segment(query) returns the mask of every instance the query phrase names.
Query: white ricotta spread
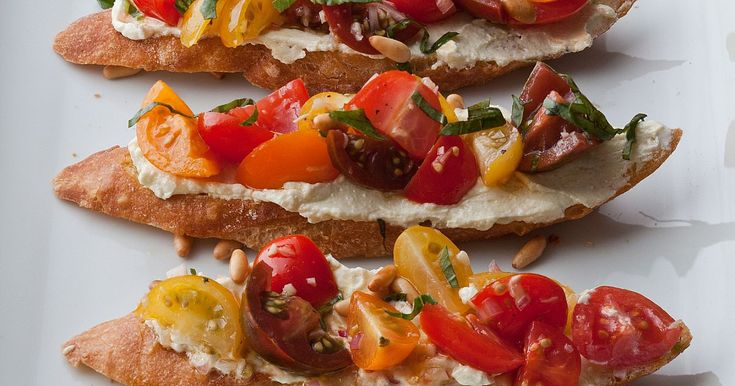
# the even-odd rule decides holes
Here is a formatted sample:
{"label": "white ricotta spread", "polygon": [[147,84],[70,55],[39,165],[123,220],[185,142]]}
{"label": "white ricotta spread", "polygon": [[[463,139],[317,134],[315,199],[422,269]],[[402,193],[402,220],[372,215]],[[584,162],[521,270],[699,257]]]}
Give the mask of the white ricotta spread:
{"label": "white ricotta spread", "polygon": [[[591,46],[593,38],[605,30],[617,20],[617,13],[602,0],[594,0],[579,13],[559,23],[537,27],[513,28],[493,24],[461,12],[446,20],[426,26],[433,42],[448,31],[460,32],[455,39],[441,47],[435,54],[434,68],[446,65],[454,70],[472,67],[478,62],[496,62],[500,67],[515,61],[531,61],[543,58],[556,57],[569,52],[578,52]],[[270,49],[273,57],[287,65],[305,57],[307,52],[331,51],[355,54],[359,53],[340,43],[330,34],[286,28],[278,28],[270,31],[245,44],[262,44]],[[127,13],[126,0],[116,0],[112,12],[112,21],[114,28],[129,39],[138,40],[163,36],[180,36],[180,29],[149,17],[133,18]],[[409,46],[414,57],[424,57],[418,41]]]}
{"label": "white ricotta spread", "polygon": [[470,304],[472,298],[479,292],[477,288],[476,288],[474,284],[470,284],[469,286],[460,288],[458,292],[458,294],[463,303],[468,304]]}
{"label": "white ricotta spread", "polygon": [[461,365],[461,364],[454,367],[451,372],[452,377],[456,380],[458,384],[468,386],[478,386],[491,385],[495,383],[489,378],[487,373],[480,371],[469,366]]}
{"label": "white ricotta spread", "polygon": [[277,190],[254,190],[239,184],[229,184],[177,177],[159,170],[145,158],[135,139],[127,146],[136,169],[139,183],[148,188],[159,198],[166,199],[178,194],[204,194],[223,199],[240,199],[274,203],[289,211],[298,213],[312,223],[331,220],[376,221],[380,218],[390,224],[406,227],[428,221],[438,228],[470,228],[485,231],[494,225],[522,221],[528,223],[546,223],[563,217],[566,209],[577,204],[592,208],[605,202],[627,183],[627,175],[635,165],[649,160],[656,151],[670,148],[671,130],[656,122],[646,121],[638,125],[636,142],[630,161],[623,160],[621,153],[626,139],[621,135],[587,152],[574,161],[552,171],[531,175],[518,173],[506,184],[500,187],[487,187],[478,179],[476,186],[456,205],[419,204],[407,199],[402,194],[382,192],[357,186],[341,176],[332,182],[313,184],[292,182]]}

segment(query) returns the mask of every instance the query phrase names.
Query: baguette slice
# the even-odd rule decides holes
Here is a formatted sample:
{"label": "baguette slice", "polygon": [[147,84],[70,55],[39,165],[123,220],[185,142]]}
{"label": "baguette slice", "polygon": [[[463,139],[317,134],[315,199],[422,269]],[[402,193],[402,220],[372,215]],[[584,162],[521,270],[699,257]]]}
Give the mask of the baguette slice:
{"label": "baguette slice", "polygon": [[[279,385],[260,372],[249,379],[238,379],[213,371],[206,374],[199,373],[189,362],[185,354],[167,349],[158,344],[155,333],[136,316],[130,314],[124,317],[101,324],[71,339],[63,345],[63,352],[69,363],[76,367],[85,365],[113,380],[129,386],[198,385],[234,386],[259,385]],[[658,360],[648,364],[634,367],[622,373],[585,362],[583,366],[583,379],[594,379],[597,386],[622,385],[653,373],[670,362],[689,346],[692,338],[691,333],[687,327],[683,325],[682,334],[678,343],[673,350]],[[356,385],[356,369],[349,368],[339,373],[329,375],[319,379],[321,385]]]}
{"label": "baguette slice", "polygon": [[[109,65],[154,71],[184,72],[241,73],[252,83],[265,89],[277,89],[293,79],[302,78],[311,92],[332,91],[347,93],[356,92],[372,75],[396,68],[396,64],[388,59],[376,59],[355,53],[333,52],[307,52],[305,57],[287,65],[271,56],[271,50],[263,45],[246,45],[235,48],[227,48],[216,38],[204,39],[191,48],[184,47],[176,37],[162,37],[136,41],[125,37],[112,27],[110,11],[104,11],[81,18],[57,35],[53,47],[60,56],[72,63],[86,65]],[[525,48],[520,40],[518,49],[523,59],[501,64],[494,62],[479,62],[470,68],[456,69],[446,65],[434,66],[437,58],[433,55],[412,58],[411,64],[418,76],[431,78],[442,90],[449,91],[472,85],[483,84],[496,77],[520,67],[560,57],[565,54],[588,48],[591,44],[591,39],[583,44],[563,44],[561,48],[542,57],[524,57]],[[586,29],[593,40],[611,28],[615,21],[627,14],[636,0],[595,0],[595,3],[608,5],[618,17],[610,18],[592,18],[586,21]],[[583,17],[579,14],[557,25],[539,27],[562,31],[555,40],[571,39],[562,32],[567,22],[571,25],[581,22],[574,17]]]}
{"label": "baguette slice", "polygon": [[[215,238],[239,241],[248,247],[257,250],[270,240],[289,234],[304,234],[316,242],[325,253],[332,253],[336,258],[382,256],[392,254],[391,247],[404,227],[387,225],[383,236],[378,222],[333,220],[311,223],[297,213],[287,211],[276,204],[236,199],[230,200],[217,199],[206,195],[177,195],[165,200],[157,198],[150,190],[139,183],[136,177],[136,171],[127,148],[114,147],[95,154],[86,159],[63,170],[53,181],[53,189],[58,197],[94,211],[163,229],[174,234],[202,238]],[[581,205],[576,205],[565,209],[565,216],[547,223],[514,222],[506,224],[497,224],[485,231],[462,228],[439,229],[455,242],[494,238],[510,234],[523,235],[536,229],[560,222],[581,218],[595,210]],[[676,148],[682,134],[682,130],[674,129],[668,147],[657,149],[647,161],[632,166],[627,172],[627,183],[611,196],[608,201],[625,192],[656,170]]]}

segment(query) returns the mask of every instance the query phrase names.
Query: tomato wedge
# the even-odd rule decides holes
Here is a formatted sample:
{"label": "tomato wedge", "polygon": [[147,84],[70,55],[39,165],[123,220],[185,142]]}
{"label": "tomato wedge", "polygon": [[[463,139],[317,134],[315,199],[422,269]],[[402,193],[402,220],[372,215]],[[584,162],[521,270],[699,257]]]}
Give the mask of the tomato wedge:
{"label": "tomato wedge", "polygon": [[272,269],[271,290],[280,293],[287,284],[291,284],[296,289],[296,295],[311,303],[314,307],[318,307],[335,298],[338,294],[338,289],[334,275],[324,255],[312,240],[302,235],[294,235],[280,238],[272,241],[262,249],[255,260],[254,265],[263,262]]}
{"label": "tomato wedge", "polygon": [[571,340],[558,329],[540,321],[533,321],[524,341],[525,364],[518,373],[515,385],[575,386],[579,385],[579,379],[581,371],[581,357]]}
{"label": "tomato wedge", "polygon": [[483,289],[471,300],[481,321],[489,325],[501,336],[513,342],[520,341],[531,323],[537,319],[560,329],[564,328],[567,318],[567,303],[564,291],[556,282],[544,276],[535,274],[518,274],[499,279]]}
{"label": "tomato wedge", "polygon": [[572,91],[566,80],[559,75],[556,71],[546,64],[542,62],[537,62],[529,77],[526,82],[519,98],[524,106],[524,120],[530,118],[539,108],[543,103],[546,97],[553,91],[555,91],[564,97]]}
{"label": "tomato wedge", "polygon": [[302,79],[295,79],[256,103],[259,111],[258,125],[267,130],[278,133],[289,133],[298,130],[297,119],[300,115],[302,107],[309,99],[309,94]]}
{"label": "tomato wedge", "polygon": [[181,15],[176,7],[176,0],[132,0],[136,8],[145,15],[162,21],[171,26],[177,26]]}
{"label": "tomato wedge", "polygon": [[255,148],[261,144],[273,138],[273,132],[264,129],[255,124],[242,127],[241,123],[247,120],[255,110],[255,106],[246,106],[233,109],[227,113],[209,112],[200,114],[198,121],[198,130],[203,140],[207,143],[214,153],[233,163],[239,163]]}
{"label": "tomato wedge", "polygon": [[438,136],[441,124],[427,115],[411,98],[418,93],[431,108],[437,111],[442,111],[437,91],[429,87],[420,79],[406,72],[400,71],[388,71],[372,79],[357,93],[348,106],[364,110],[367,117],[376,128],[395,142],[413,158],[422,160],[433,146]]}
{"label": "tomato wedge", "polygon": [[589,360],[616,368],[621,368],[646,364],[659,358],[671,350],[679,340],[682,329],[666,311],[642,295],[632,291],[606,286],[591,290],[581,296],[573,312],[572,339],[582,355]]}
{"label": "tomato wedge", "polygon": [[473,15],[487,20],[494,23],[517,25],[537,25],[553,23],[563,20],[577,13],[587,4],[589,0],[455,0],[460,5]]}
{"label": "tomato wedge", "polygon": [[472,325],[464,318],[450,312],[442,306],[438,305],[425,305],[420,315],[420,322],[422,329],[429,339],[433,343],[441,350],[459,362],[491,374],[505,373],[520,367],[523,363],[523,357],[510,346],[497,337],[492,331],[477,324]]}
{"label": "tomato wedge", "polygon": [[430,23],[439,21],[447,18],[457,12],[453,0],[393,0],[392,2],[398,10],[404,13],[413,19],[423,23]]}

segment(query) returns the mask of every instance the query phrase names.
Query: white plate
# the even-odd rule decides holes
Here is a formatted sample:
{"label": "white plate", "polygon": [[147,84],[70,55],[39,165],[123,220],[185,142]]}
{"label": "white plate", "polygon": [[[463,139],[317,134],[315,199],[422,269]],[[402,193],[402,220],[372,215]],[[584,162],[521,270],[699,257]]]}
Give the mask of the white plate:
{"label": "white plate", "polygon": [[[735,47],[734,2],[727,0],[699,2],[644,0],[590,50],[552,63],[560,70],[574,75],[581,87],[605,111],[612,122],[621,125],[641,110],[652,118],[686,130],[679,150],[659,171],[633,190],[581,221],[560,225],[544,231],[562,238],[533,269],[560,279],[579,290],[605,283],[643,292],[693,329],[693,347],[659,373],[638,383],[648,385],[735,385],[735,333],[735,279],[735,106],[733,100]],[[198,111],[237,97],[265,95],[235,75],[219,82],[208,75],[151,74],[114,82],[104,80],[98,69],[76,67],[60,60],[50,48],[54,34],[78,17],[97,10],[94,0],[57,2],[6,2],[3,7],[4,20],[0,25],[0,96],[0,174],[3,178],[0,205],[0,256],[3,276],[0,280],[0,385],[106,385],[109,381],[89,371],[70,368],[61,356],[60,347],[65,340],[97,323],[129,313],[146,290],[149,282],[182,262],[171,249],[171,237],[163,232],[98,215],[54,199],[49,181],[61,168],[103,148],[127,142],[133,134],[125,124],[152,83],[159,78],[166,80]],[[511,238],[501,241],[466,244],[476,269],[484,269],[493,258],[506,268],[523,239]],[[510,93],[518,93],[528,72],[524,69],[486,86],[464,91],[473,101],[490,94],[497,103],[510,106]],[[208,273],[224,273],[227,267],[210,257],[212,242],[199,242],[189,263]],[[386,261],[355,261],[348,263],[375,266]]]}

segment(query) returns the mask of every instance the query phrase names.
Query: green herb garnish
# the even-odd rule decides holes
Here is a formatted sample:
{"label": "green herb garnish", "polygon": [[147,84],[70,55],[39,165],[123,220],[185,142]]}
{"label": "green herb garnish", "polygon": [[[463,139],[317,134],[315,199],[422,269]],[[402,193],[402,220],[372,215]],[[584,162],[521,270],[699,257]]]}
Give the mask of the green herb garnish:
{"label": "green herb garnish", "polygon": [[242,107],[255,104],[254,100],[249,98],[240,98],[242,99],[237,99],[225,104],[216,107],[209,111],[212,111],[210,112],[226,113],[235,108]]}
{"label": "green herb garnish", "polygon": [[397,312],[385,311],[391,316],[408,320],[412,320],[420,313],[423,308],[424,304],[437,304],[435,300],[431,296],[427,294],[422,294],[414,300],[413,309],[411,313],[407,314]]}
{"label": "green herb garnish", "polygon": [[512,124],[522,133],[525,131],[525,123],[523,119],[525,110],[523,103],[518,96],[512,95],[513,101],[511,119]]}
{"label": "green herb garnish", "polygon": [[399,292],[400,293],[393,293],[383,298],[383,300],[387,302],[394,301],[406,301],[407,299],[407,295],[408,294]]}
{"label": "green herb garnish", "polygon": [[175,2],[175,6],[179,12],[179,13],[184,14],[188,9],[193,2],[195,0],[176,0]]}
{"label": "green herb garnish", "polygon": [[441,123],[445,123],[446,119],[442,112],[438,111],[426,101],[424,97],[420,94],[421,93],[417,91],[412,95],[411,99],[425,114],[433,120]]}
{"label": "green herb garnish", "polygon": [[218,0],[204,0],[201,5],[200,11],[202,15],[205,20],[212,20],[217,18],[217,12],[216,5]]}
{"label": "green herb garnish", "polygon": [[364,110],[360,109],[355,110],[339,111],[333,111],[328,114],[333,119],[356,129],[364,134],[368,137],[378,140],[385,140],[386,138],[379,133],[366,116]]}
{"label": "green herb garnish", "polygon": [[195,268],[191,268],[189,269],[190,275],[196,276],[197,274],[198,276],[197,270]]}
{"label": "green herb garnish", "polygon": [[99,5],[102,9],[107,9],[112,8],[114,4],[114,0],[97,0],[97,1]]}
{"label": "green herb garnish", "polygon": [[449,123],[441,130],[441,135],[462,135],[484,130],[505,125],[507,123],[502,113],[498,108],[490,106],[490,101],[488,100],[468,107],[468,120],[459,122]]}
{"label": "green herb garnish", "polygon": [[323,330],[327,332],[327,327],[326,323],[325,318],[333,309],[334,305],[338,302],[344,299],[343,295],[339,292],[338,295],[333,298],[323,305],[318,308],[317,310],[320,316],[320,324]]}
{"label": "green herb garnish", "polygon": [[589,135],[601,141],[606,141],[611,139],[622,131],[614,128],[608,121],[602,112],[594,106],[590,100],[585,95],[581,93],[578,87],[572,79],[566,75],[560,75],[566,80],[570,87],[574,96],[572,101],[568,103],[567,102],[559,103],[547,97],[543,104],[549,115],[556,115],[584,131]]}
{"label": "green herb garnish", "polygon": [[128,122],[129,127],[131,127],[138,123],[138,122],[143,116],[151,111],[157,107],[164,107],[168,109],[171,113],[184,116],[190,118],[196,118],[196,117],[181,112],[175,109],[171,106],[167,104],[159,102],[152,102],[138,111]]}
{"label": "green herb garnish", "polygon": [[429,35],[428,31],[424,28],[424,33],[421,40],[420,47],[421,52],[425,54],[431,54],[435,53],[438,49],[451,40],[459,34],[458,32],[448,32],[441,36],[437,41],[432,44],[429,44]]}
{"label": "green herb garnish", "polygon": [[274,7],[279,13],[283,12],[294,4],[296,0],[272,0],[272,3]]}
{"label": "green herb garnish", "polygon": [[632,151],[632,145],[637,141],[636,134],[636,130],[638,126],[647,116],[646,114],[640,113],[633,117],[631,121],[625,126],[623,130],[626,134],[626,143],[623,150],[623,159],[630,160]]}
{"label": "green herb garnish", "polygon": [[396,69],[398,69],[400,71],[404,71],[410,73],[408,74],[413,74],[413,69],[409,61],[405,63],[397,63],[396,65]]}
{"label": "green herb garnish", "polygon": [[458,280],[450,258],[450,253],[446,245],[441,251],[439,255],[439,260],[440,266],[445,277],[452,288],[459,288]]}

